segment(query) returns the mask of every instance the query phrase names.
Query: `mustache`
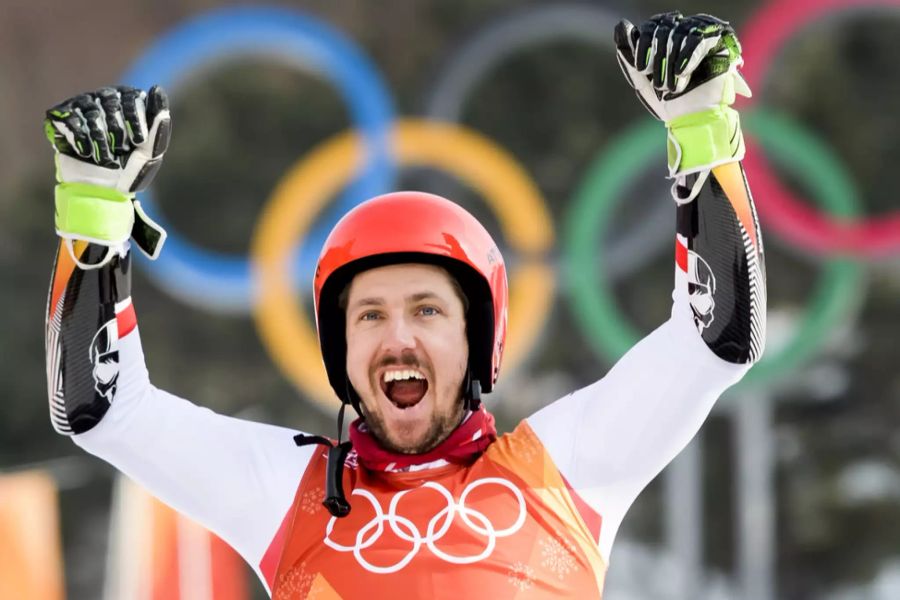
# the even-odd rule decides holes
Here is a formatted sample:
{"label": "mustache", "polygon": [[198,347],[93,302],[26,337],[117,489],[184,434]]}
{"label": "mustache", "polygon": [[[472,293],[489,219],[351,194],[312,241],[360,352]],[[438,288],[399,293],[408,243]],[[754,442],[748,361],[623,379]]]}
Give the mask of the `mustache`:
{"label": "mustache", "polygon": [[392,354],[386,355],[380,358],[372,367],[375,369],[392,366],[401,366],[421,368],[420,362],[414,352],[404,352],[399,355],[400,356]]}

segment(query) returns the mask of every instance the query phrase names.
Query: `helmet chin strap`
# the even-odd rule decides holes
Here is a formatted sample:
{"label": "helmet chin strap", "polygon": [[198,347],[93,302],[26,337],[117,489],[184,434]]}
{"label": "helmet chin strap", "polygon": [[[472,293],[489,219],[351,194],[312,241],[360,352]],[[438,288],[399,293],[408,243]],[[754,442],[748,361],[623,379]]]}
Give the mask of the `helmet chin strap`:
{"label": "helmet chin strap", "polygon": [[338,419],[339,435],[337,444],[330,447],[328,451],[326,470],[326,483],[325,487],[326,497],[323,504],[334,517],[344,517],[349,514],[351,507],[344,494],[342,477],[345,460],[352,446],[350,441],[340,442],[343,425],[344,410],[347,404],[342,403],[339,413]]}
{"label": "helmet chin strap", "polygon": [[346,391],[346,399],[342,399],[338,415],[338,425],[337,444],[331,446],[328,451],[326,470],[326,483],[325,487],[326,497],[323,504],[334,517],[344,517],[349,514],[351,507],[344,493],[343,486],[343,469],[347,455],[352,447],[352,441],[342,442],[344,415],[348,400],[360,417],[363,418],[359,398],[347,377],[345,381]]}
{"label": "helmet chin strap", "polygon": [[346,517],[352,509],[344,493],[342,477],[344,465],[348,454],[352,447],[351,441],[342,441],[344,416],[347,404],[351,403],[356,411],[362,417],[359,407],[359,399],[347,380],[347,397],[342,399],[338,415],[338,430],[336,443],[322,436],[301,434],[296,435],[294,439],[297,446],[312,444],[320,444],[328,447],[326,467],[325,498],[322,503],[333,517]]}
{"label": "helmet chin strap", "polygon": [[478,379],[471,378],[471,370],[467,370],[466,377],[466,383],[463,395],[464,404],[466,409],[475,412],[481,405],[481,385]]}

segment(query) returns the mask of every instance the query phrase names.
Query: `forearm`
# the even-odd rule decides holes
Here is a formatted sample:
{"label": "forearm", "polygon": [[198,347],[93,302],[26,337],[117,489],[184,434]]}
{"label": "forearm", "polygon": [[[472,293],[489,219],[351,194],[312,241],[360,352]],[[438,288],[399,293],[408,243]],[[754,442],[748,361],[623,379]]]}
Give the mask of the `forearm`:
{"label": "forearm", "polygon": [[[118,341],[133,332],[136,323],[130,295],[131,287],[130,256],[116,256],[100,269],[84,270],[76,267],[73,259],[60,239],[51,276],[45,328],[45,345],[51,422],[56,431],[67,436],[85,432],[97,425],[107,412],[120,384]],[[77,241],[73,248],[81,261],[94,262],[107,253],[107,247]]]}
{"label": "forearm", "polygon": [[[763,245],[754,203],[740,162],[732,162],[707,171],[678,178],[674,191],[675,197],[695,196],[690,201],[677,204],[676,261],[677,268],[674,318],[689,316],[703,341],[720,358],[731,363],[746,364],[754,362],[762,355],[765,337],[766,293]],[[685,302],[689,310],[677,311],[678,302]]]}

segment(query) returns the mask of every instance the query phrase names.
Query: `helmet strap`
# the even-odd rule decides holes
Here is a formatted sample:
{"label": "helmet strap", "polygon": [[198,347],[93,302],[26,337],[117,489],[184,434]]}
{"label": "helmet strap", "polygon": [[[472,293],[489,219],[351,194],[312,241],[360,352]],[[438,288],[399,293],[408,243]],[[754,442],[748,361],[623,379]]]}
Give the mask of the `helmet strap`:
{"label": "helmet strap", "polygon": [[[351,507],[345,496],[343,488],[343,470],[347,456],[352,447],[352,441],[342,441],[344,416],[348,400],[342,399],[338,415],[337,443],[321,436],[313,435],[299,434],[294,437],[295,443],[299,446],[310,444],[320,444],[328,447],[326,465],[325,497],[323,504],[333,517],[344,517],[349,514]],[[350,388],[348,383],[348,394]]]}
{"label": "helmet strap", "polygon": [[479,409],[481,405],[481,385],[479,380],[471,377],[471,370],[467,370],[466,377],[466,383],[463,397],[465,406],[465,408],[473,412]]}
{"label": "helmet strap", "polygon": [[326,471],[326,483],[325,487],[326,497],[323,503],[330,513],[335,517],[344,517],[350,512],[351,507],[345,496],[343,488],[343,471],[346,458],[352,446],[350,441],[342,442],[343,425],[346,402],[342,402],[338,415],[338,443],[328,448]]}

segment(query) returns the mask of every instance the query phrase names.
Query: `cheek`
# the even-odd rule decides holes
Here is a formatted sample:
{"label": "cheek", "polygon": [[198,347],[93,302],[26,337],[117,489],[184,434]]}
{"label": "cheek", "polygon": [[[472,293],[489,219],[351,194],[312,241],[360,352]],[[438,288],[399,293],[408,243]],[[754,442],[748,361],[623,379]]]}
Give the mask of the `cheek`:
{"label": "cheek", "polygon": [[458,371],[461,377],[464,373],[467,367],[469,354],[468,341],[464,327],[458,334],[456,338],[455,347],[457,350]]}
{"label": "cheek", "polygon": [[364,336],[355,335],[348,332],[347,337],[346,370],[350,381],[357,390],[366,383],[368,377],[369,363],[369,350]]}
{"label": "cheek", "polygon": [[468,343],[464,327],[460,328],[455,327],[446,331],[439,338],[439,346],[440,362],[444,370],[444,376],[448,379],[447,383],[449,387],[455,388],[457,384],[462,382],[468,362]]}

